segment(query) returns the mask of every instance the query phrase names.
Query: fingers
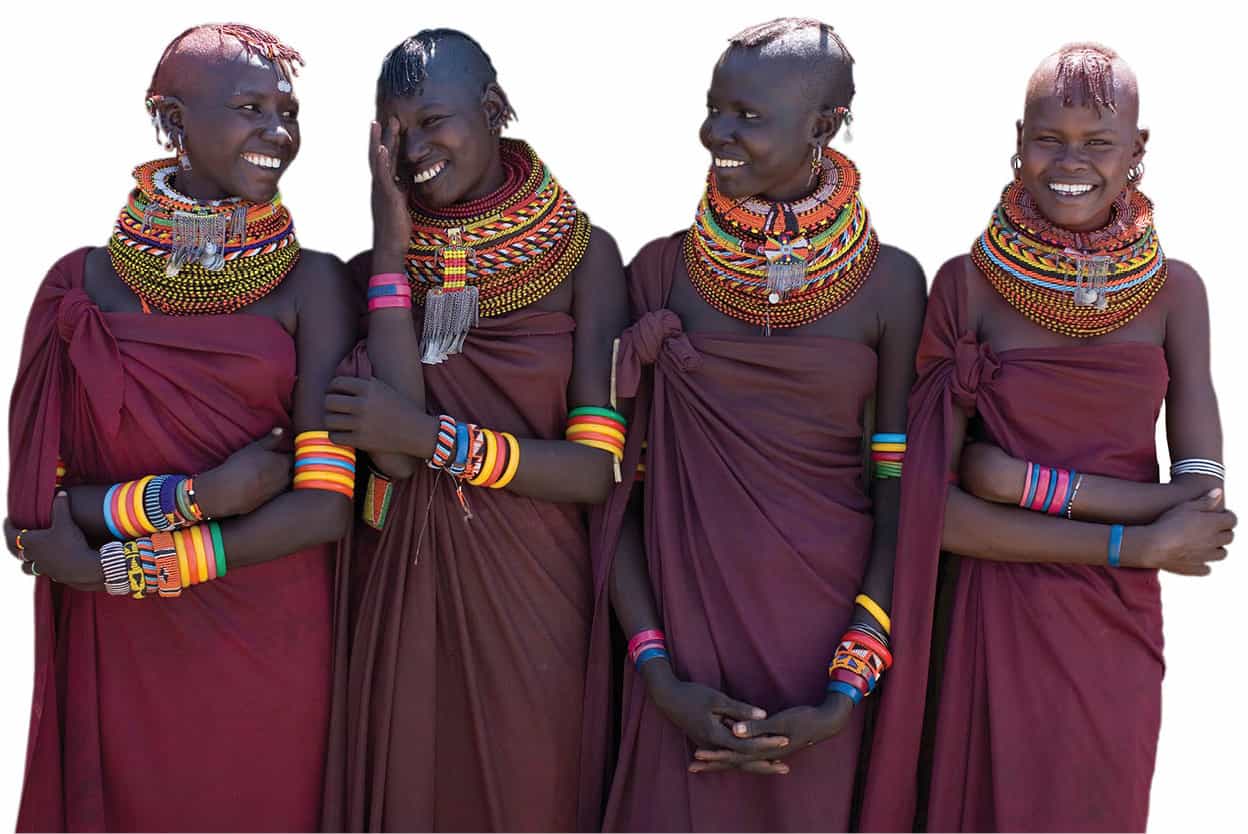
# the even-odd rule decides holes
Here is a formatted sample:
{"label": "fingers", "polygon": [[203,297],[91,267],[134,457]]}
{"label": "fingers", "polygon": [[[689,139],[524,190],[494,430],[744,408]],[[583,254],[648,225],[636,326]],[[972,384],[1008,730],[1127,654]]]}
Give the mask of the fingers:
{"label": "fingers", "polygon": [[380,124],[374,119],[370,125],[369,158],[370,172],[375,180],[378,175],[379,168],[377,159],[380,146],[381,128]]}
{"label": "fingers", "polygon": [[693,761],[688,767],[688,772],[695,774],[726,771],[735,769],[733,765],[721,762],[711,762]]}
{"label": "fingers", "polygon": [[732,730],[733,734],[739,738],[748,738],[764,736],[786,736],[789,732],[783,721],[773,717],[767,719],[738,722],[734,724]]}
{"label": "fingers", "polygon": [[739,768],[742,771],[758,775],[787,775],[790,771],[790,766],[786,763],[782,761],[775,761],[762,760],[743,763]]}
{"label": "fingers", "polygon": [[720,721],[715,721],[707,734],[709,742],[715,747],[738,753],[751,758],[759,758],[786,746],[790,742],[786,737],[739,738],[734,736]]}
{"label": "fingers", "polygon": [[12,555],[19,557],[21,556],[16,545],[16,540],[20,530],[7,518],[4,519],[4,533],[7,548]]}
{"label": "fingers", "polygon": [[754,751],[745,753],[729,749],[699,747],[694,754],[695,760],[705,762],[718,762],[735,766],[750,761],[763,760],[775,758],[783,752],[787,752],[789,742],[787,738],[775,736],[752,740],[760,742]]}
{"label": "fingers", "polygon": [[284,430],[280,427],[274,427],[256,442],[267,451],[277,451],[280,447],[284,434]]}
{"label": "fingers", "polygon": [[360,403],[359,397],[341,394],[328,394],[325,398],[325,408],[326,412],[334,412],[342,414],[354,414],[358,412]]}
{"label": "fingers", "polygon": [[333,440],[332,432],[336,431],[345,432],[349,432],[357,427],[357,419],[353,414],[338,413],[327,411],[324,417],[324,422],[325,428],[331,432],[331,440]]}
{"label": "fingers", "polygon": [[364,394],[367,390],[369,385],[369,381],[355,377],[339,376],[333,378],[328,385],[326,390],[327,394],[335,394],[353,396],[358,396]]}
{"label": "fingers", "polygon": [[1221,488],[1215,488],[1210,490],[1202,496],[1196,499],[1196,503],[1205,511],[1215,511],[1219,509],[1222,499],[1223,492]]}
{"label": "fingers", "polygon": [[66,525],[74,525],[69,497],[67,491],[59,490],[54,498],[52,506],[52,527],[56,528]]}
{"label": "fingers", "polygon": [[752,719],[759,720],[766,718],[767,714],[765,710],[749,704],[732,699],[725,695],[721,694],[711,708],[711,712],[737,721],[743,721]]}
{"label": "fingers", "polygon": [[354,432],[346,431],[339,431],[329,430],[329,437],[330,441],[338,445],[349,446],[353,448],[359,448],[359,444],[356,439]]}

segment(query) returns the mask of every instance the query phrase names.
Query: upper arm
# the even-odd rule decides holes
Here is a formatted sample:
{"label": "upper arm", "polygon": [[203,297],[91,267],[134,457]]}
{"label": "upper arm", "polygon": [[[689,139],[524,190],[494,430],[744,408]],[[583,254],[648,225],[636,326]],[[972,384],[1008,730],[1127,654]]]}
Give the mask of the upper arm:
{"label": "upper arm", "polygon": [[1208,302],[1202,279],[1192,268],[1183,262],[1170,260],[1168,264],[1167,288],[1173,301],[1166,313],[1164,348],[1170,377],[1166,398],[1167,439],[1172,460],[1196,457],[1221,461],[1222,439],[1216,398],[1210,370],[1210,335]]}
{"label": "upper arm", "polygon": [[574,289],[573,313],[576,323],[574,338],[574,363],[568,394],[570,405],[605,405],[609,402],[613,343],[627,325],[629,312],[624,272],[618,248],[612,236],[595,226],[592,230],[587,251],[573,273]]}
{"label": "upper arm", "polygon": [[300,284],[297,290],[298,311],[295,337],[298,375],[294,393],[294,410],[293,421],[296,432],[324,429],[324,394],[341,361],[356,343],[357,299],[344,265],[335,257],[321,253],[307,252],[308,263],[301,264]]}
{"label": "upper arm", "polygon": [[876,268],[883,268],[887,284],[881,288],[886,299],[879,313],[881,332],[878,348],[878,369],[876,399],[876,432],[902,433],[906,431],[906,410],[908,398],[915,379],[915,358],[922,332],[926,302],[926,281],[921,267],[913,257],[903,251],[891,248],[881,252],[881,264]]}

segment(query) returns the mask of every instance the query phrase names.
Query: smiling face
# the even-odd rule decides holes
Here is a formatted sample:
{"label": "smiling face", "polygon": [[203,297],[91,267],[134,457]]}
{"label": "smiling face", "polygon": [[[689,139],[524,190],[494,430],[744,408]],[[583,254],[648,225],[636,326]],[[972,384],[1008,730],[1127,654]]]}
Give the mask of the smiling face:
{"label": "smiling face", "polygon": [[757,195],[773,201],[792,201],[810,192],[813,186],[811,163],[814,147],[822,148],[835,132],[838,120],[818,98],[810,95],[807,66],[799,56],[763,56],[758,50],[733,47],[726,51],[715,67],[707,97],[707,114],[700,131],[701,142],[710,152],[718,186],[728,197],[741,198]]}
{"label": "smiling face", "polygon": [[264,202],[276,195],[279,180],[299,150],[298,104],[287,80],[267,61],[255,55],[248,56],[240,47],[223,55],[196,57],[190,82],[180,86],[178,95],[161,99],[160,113],[169,132],[181,135],[183,147],[192,162],[190,171],[180,171],[174,179],[178,190],[198,199],[211,200],[237,196],[249,201]]}
{"label": "smiling face", "polygon": [[411,95],[382,99],[378,106],[378,121],[384,124],[391,116],[398,120],[401,130],[397,169],[400,180],[422,204],[436,209],[487,195],[503,185],[504,173],[499,154],[499,140],[494,125],[501,123],[505,106],[492,87],[483,93],[474,92],[471,85],[434,70]]}

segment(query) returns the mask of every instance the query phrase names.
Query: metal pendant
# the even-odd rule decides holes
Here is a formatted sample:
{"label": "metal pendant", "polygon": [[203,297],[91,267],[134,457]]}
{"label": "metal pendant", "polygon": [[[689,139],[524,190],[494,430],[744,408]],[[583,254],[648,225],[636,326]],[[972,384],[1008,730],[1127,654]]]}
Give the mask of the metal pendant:
{"label": "metal pendant", "polygon": [[1108,309],[1107,285],[1112,258],[1101,255],[1088,255],[1068,249],[1067,254],[1075,265],[1075,285],[1073,295],[1074,304],[1078,307],[1093,307],[1102,311]]}

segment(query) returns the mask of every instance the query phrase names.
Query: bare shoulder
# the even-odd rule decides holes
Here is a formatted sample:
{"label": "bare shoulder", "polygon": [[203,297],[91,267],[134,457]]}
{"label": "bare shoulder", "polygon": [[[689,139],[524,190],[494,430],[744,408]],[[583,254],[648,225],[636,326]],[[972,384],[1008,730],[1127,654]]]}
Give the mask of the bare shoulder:
{"label": "bare shoulder", "polygon": [[1184,261],[1166,258],[1166,283],[1159,296],[1163,299],[1164,309],[1168,315],[1188,316],[1193,315],[1208,317],[1208,301],[1204,281],[1195,269]]}
{"label": "bare shoulder", "polygon": [[878,307],[882,319],[896,322],[921,319],[926,302],[927,286],[925,274],[919,262],[909,253],[897,247],[882,244],[877,259],[870,282],[874,285],[873,294],[878,301]]}
{"label": "bare shoulder", "polygon": [[591,226],[589,243],[586,251],[574,272],[574,280],[578,286],[601,286],[600,282],[618,280],[623,268],[618,245],[612,236],[605,230],[596,226]]}

